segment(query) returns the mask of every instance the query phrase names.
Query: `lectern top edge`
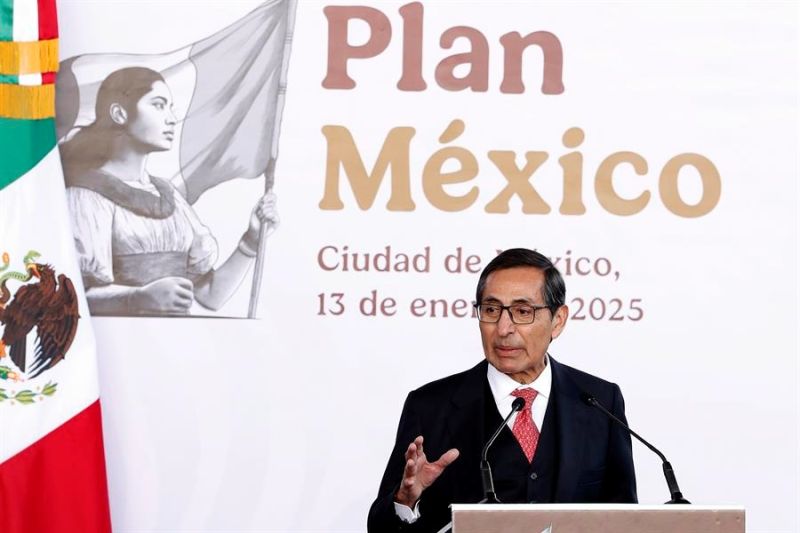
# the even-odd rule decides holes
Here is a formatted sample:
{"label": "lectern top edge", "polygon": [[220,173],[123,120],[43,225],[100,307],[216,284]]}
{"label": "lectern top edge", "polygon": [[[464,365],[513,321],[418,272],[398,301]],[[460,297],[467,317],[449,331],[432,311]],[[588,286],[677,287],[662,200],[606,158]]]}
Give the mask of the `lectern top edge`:
{"label": "lectern top edge", "polygon": [[660,504],[656,505],[630,504],[451,504],[452,510],[467,511],[479,510],[512,511],[529,510],[534,509],[544,511],[613,510],[666,511],[675,510],[688,511],[744,511],[745,507],[741,505],[710,505],[678,504],[668,505]]}

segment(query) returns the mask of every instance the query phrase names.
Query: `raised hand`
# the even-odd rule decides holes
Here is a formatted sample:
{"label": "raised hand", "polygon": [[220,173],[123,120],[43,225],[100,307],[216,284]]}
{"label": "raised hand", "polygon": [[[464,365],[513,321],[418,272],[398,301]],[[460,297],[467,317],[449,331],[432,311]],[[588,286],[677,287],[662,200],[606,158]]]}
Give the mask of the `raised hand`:
{"label": "raised hand", "polygon": [[423,436],[418,436],[409,446],[405,454],[406,462],[400,487],[395,497],[396,502],[413,508],[424,490],[428,488],[459,455],[459,451],[454,448],[447,451],[437,460],[433,462],[428,461],[423,448]]}

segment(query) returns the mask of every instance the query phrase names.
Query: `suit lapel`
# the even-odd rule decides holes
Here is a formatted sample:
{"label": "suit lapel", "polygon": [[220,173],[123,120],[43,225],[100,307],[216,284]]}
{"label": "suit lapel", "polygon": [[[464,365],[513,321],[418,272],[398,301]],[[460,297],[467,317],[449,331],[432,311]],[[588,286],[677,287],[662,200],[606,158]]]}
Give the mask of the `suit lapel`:
{"label": "suit lapel", "polygon": [[[483,361],[467,372],[459,387],[455,391],[451,398],[451,405],[445,421],[448,434],[453,444],[460,450],[460,457],[457,462],[465,461],[458,467],[463,473],[455,489],[459,498],[472,498],[481,494],[479,472],[479,460],[485,437],[484,422],[487,363]],[[477,486],[470,481],[478,482]]]}
{"label": "suit lapel", "polygon": [[462,441],[466,430],[471,435],[471,439],[478,443],[482,442],[484,430],[483,417],[485,397],[484,392],[486,382],[487,362],[483,361],[467,372],[459,387],[455,391],[451,398],[452,409],[446,422],[450,436],[457,442]]}
{"label": "suit lapel", "polygon": [[555,502],[568,502],[572,501],[582,467],[586,443],[586,434],[588,409],[580,400],[580,390],[569,375],[568,369],[558,363],[551,357],[553,380],[553,389],[557,397],[558,457],[559,465],[555,493]]}

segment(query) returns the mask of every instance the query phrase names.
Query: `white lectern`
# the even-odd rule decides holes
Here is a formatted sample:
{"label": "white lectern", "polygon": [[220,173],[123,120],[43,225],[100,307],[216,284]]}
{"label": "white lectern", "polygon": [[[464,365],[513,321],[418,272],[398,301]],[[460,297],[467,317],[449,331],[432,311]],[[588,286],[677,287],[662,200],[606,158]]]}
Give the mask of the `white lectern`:
{"label": "white lectern", "polygon": [[608,504],[452,504],[453,533],[745,533],[745,512],[742,506],[663,505]]}

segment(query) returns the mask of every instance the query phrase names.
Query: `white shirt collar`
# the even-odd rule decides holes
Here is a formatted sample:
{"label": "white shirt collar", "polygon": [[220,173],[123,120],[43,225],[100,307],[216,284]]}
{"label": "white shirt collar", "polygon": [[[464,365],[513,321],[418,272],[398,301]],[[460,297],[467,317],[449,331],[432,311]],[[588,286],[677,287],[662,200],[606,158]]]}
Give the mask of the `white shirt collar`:
{"label": "white shirt collar", "polygon": [[502,405],[511,395],[512,391],[522,388],[532,388],[536,390],[539,396],[548,399],[551,393],[552,381],[552,372],[548,353],[545,356],[545,368],[541,373],[532,383],[525,385],[521,385],[505,374],[496,369],[493,365],[488,364],[487,377],[493,397],[498,405]]}

